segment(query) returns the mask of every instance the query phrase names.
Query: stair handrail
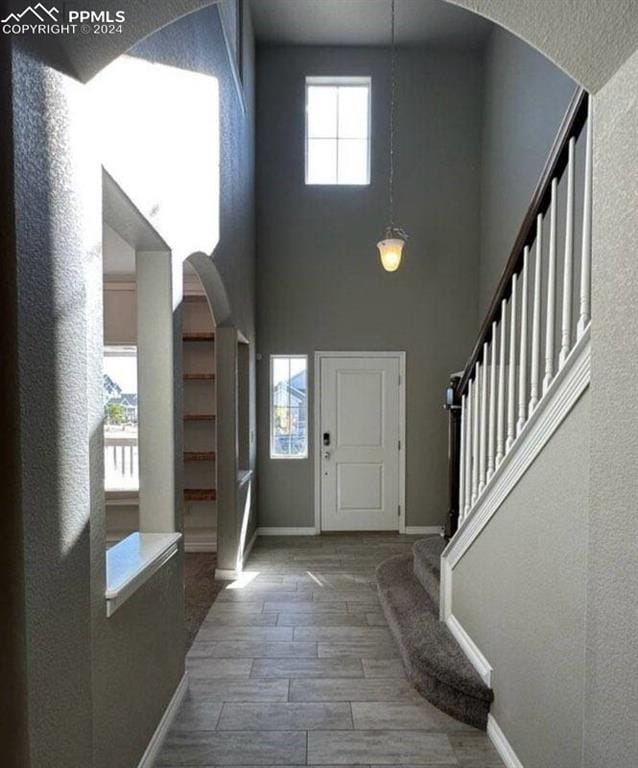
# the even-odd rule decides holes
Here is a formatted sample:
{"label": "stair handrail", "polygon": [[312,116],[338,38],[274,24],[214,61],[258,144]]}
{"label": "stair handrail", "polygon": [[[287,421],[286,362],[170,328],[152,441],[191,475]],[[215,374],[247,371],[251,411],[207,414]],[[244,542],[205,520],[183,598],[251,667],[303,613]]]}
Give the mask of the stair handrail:
{"label": "stair handrail", "polygon": [[[576,143],[587,126],[581,223],[579,316],[575,334],[578,341],[589,327],[591,311],[591,267],[592,139],[591,100],[586,90],[578,86],[572,97],[543,168],[471,353],[462,372],[453,376],[448,388],[446,403],[450,413],[449,446],[449,482],[450,500],[446,536],[451,537],[473,508],[567,358],[573,347],[572,304],[574,297],[575,220],[575,193]],[[559,183],[565,178],[565,236],[563,248],[558,248]],[[562,257],[562,297],[557,296],[559,250]],[[548,243],[546,286],[544,282],[545,243]]]}
{"label": "stair handrail", "polygon": [[493,323],[500,320],[503,299],[509,298],[510,294],[512,276],[520,272],[523,266],[524,248],[534,242],[537,216],[547,213],[551,198],[551,179],[561,176],[567,164],[569,142],[571,138],[578,139],[587,121],[588,113],[588,92],[583,88],[577,87],[564,116],[532,196],[509,257],[498,283],[496,290],[481,326],[476,342],[466,364],[461,377],[455,387],[457,398],[465,394],[474,367],[481,357],[484,344],[491,341]]}

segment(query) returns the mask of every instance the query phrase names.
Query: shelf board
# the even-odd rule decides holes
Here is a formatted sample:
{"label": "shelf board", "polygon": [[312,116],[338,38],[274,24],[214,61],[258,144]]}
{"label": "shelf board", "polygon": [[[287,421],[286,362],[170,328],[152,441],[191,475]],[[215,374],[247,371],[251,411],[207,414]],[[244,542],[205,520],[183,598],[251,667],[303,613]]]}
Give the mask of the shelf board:
{"label": "shelf board", "polygon": [[215,373],[184,373],[183,377],[185,381],[211,381],[215,379]]}
{"label": "shelf board", "polygon": [[214,341],[215,337],[215,333],[211,331],[207,331],[203,332],[185,332],[183,335],[183,341],[190,342],[209,342]]}
{"label": "shelf board", "polygon": [[216,489],[184,489],[184,501],[216,501]]}
{"label": "shelf board", "polygon": [[184,462],[190,462],[215,461],[216,455],[214,451],[184,451]]}
{"label": "shelf board", "polygon": [[212,421],[216,419],[216,414],[198,414],[194,413],[192,414],[184,414],[183,417],[184,421]]}

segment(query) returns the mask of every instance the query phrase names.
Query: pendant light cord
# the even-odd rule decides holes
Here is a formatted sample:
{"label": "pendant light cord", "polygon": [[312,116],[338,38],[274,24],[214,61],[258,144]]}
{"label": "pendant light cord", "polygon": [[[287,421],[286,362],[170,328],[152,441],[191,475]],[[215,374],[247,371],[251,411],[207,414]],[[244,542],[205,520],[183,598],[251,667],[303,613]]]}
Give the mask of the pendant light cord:
{"label": "pendant light cord", "polygon": [[395,34],[395,0],[391,0],[391,94],[390,117],[390,157],[389,180],[389,215],[390,229],[394,229],[394,200],[393,196],[394,174],[394,139],[395,105],[396,79],[396,57]]}

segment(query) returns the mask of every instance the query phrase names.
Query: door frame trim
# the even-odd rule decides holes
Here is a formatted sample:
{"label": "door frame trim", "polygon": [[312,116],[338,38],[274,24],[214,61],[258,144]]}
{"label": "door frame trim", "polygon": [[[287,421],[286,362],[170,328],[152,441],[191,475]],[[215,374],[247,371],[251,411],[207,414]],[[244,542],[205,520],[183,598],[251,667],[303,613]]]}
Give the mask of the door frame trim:
{"label": "door frame trim", "polygon": [[314,435],[312,439],[314,468],[314,509],[315,529],[317,534],[321,533],[321,432],[320,428],[321,414],[321,363],[324,358],[397,358],[399,362],[399,438],[401,445],[401,449],[399,453],[399,498],[398,503],[402,512],[397,517],[397,531],[405,534],[406,526],[406,454],[407,450],[406,439],[406,351],[315,351],[313,374],[314,378],[313,395],[314,399],[313,408],[313,427]]}

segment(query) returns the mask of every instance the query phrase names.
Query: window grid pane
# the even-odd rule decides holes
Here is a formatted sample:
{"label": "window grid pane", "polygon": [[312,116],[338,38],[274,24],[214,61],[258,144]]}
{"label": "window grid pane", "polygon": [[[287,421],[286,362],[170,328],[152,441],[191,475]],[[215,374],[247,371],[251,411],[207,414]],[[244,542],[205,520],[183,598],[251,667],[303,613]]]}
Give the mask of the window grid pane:
{"label": "window grid pane", "polygon": [[286,357],[272,356],[271,361],[271,433],[270,437],[271,451],[271,458],[307,458],[307,359],[303,357]]}
{"label": "window grid pane", "polygon": [[104,413],[104,464],[105,474],[104,483],[105,491],[137,491],[139,487],[138,403],[137,374],[137,362],[136,349],[132,347],[109,346],[104,348],[103,369]]}
{"label": "window grid pane", "polygon": [[307,84],[306,163],[306,184],[343,185],[366,185],[370,183],[369,157],[370,153],[370,84],[349,84],[339,85],[327,84]]}

